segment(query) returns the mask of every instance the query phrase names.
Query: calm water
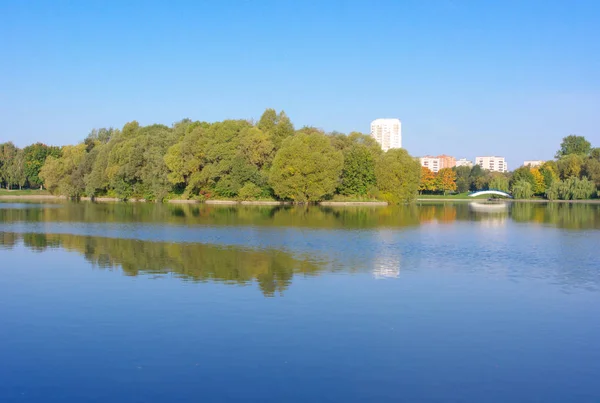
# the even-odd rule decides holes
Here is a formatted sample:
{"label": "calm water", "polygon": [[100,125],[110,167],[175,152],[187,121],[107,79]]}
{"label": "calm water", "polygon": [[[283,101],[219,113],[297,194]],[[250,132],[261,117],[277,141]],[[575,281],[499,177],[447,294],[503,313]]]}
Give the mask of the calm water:
{"label": "calm water", "polygon": [[401,208],[237,207],[183,206],[142,204],[42,204],[0,203],[0,402],[423,402],[600,402],[600,205],[515,204],[504,210],[460,204],[426,204]]}

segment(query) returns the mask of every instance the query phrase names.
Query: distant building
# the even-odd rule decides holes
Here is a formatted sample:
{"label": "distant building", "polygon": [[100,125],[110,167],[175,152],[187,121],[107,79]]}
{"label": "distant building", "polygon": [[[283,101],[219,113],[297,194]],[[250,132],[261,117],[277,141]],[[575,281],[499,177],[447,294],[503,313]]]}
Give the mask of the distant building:
{"label": "distant building", "polygon": [[452,168],[456,166],[456,158],[451,156],[445,155],[439,155],[441,156],[436,157],[440,159],[441,166],[440,169],[443,168]]}
{"label": "distant building", "polygon": [[371,122],[371,135],[380,145],[383,151],[388,151],[389,149],[402,147],[401,122],[399,119],[377,119]]}
{"label": "distant building", "polygon": [[462,158],[455,162],[457,167],[464,166],[471,168],[473,167],[473,162],[464,158]]}
{"label": "distant building", "polygon": [[532,168],[541,166],[546,161],[538,160],[526,160],[528,161],[524,161],[523,166],[528,166]]}
{"label": "distant building", "polygon": [[484,169],[495,172],[508,172],[508,167],[504,157],[490,156],[483,157],[476,157],[475,164],[480,166],[483,170]]}
{"label": "distant building", "polygon": [[424,156],[419,159],[422,166],[427,168],[433,172],[436,173],[441,169],[441,161],[438,157],[428,156]]}
{"label": "distant building", "polygon": [[456,166],[456,159],[453,157],[445,155],[441,155],[436,157],[432,156],[425,156],[420,158],[421,166],[426,167],[432,171],[432,172],[437,173],[440,169],[445,168],[451,168]]}

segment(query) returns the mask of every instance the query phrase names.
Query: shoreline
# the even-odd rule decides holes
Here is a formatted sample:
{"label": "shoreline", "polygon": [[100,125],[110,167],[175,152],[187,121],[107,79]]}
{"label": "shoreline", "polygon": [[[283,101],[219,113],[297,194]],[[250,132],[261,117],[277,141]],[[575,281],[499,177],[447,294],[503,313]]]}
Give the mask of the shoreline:
{"label": "shoreline", "polygon": [[[165,201],[165,203],[174,204],[196,204],[219,205],[258,205],[267,206],[294,205],[294,202],[284,201],[271,201],[267,200],[247,201],[225,200],[208,200],[204,201],[184,199],[171,199]],[[0,195],[0,201],[67,201],[70,199],[65,196],[51,195]],[[581,204],[600,204],[600,199],[572,200],[555,200],[531,199],[518,200],[506,199],[505,202],[510,203],[558,203]],[[384,201],[356,202],[348,201],[325,201],[316,203],[317,205],[330,207],[343,206],[378,206],[382,207],[390,205]],[[458,202],[462,203],[467,202],[487,200],[488,199],[444,198],[417,198],[416,203],[432,202],[439,203]],[[91,201],[100,203],[123,202],[122,199],[111,197],[100,197],[93,199],[89,197],[80,197],[81,201]],[[126,202],[149,202],[144,199],[130,199],[125,201]]]}

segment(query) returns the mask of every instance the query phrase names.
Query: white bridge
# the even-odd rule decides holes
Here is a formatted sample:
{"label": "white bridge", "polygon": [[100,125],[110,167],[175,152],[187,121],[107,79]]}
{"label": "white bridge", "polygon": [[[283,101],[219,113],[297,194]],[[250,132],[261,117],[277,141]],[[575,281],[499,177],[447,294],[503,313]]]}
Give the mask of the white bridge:
{"label": "white bridge", "polygon": [[506,192],[500,190],[494,189],[489,189],[487,190],[481,190],[473,192],[468,195],[470,197],[476,197],[482,195],[496,195],[511,198],[513,196]]}

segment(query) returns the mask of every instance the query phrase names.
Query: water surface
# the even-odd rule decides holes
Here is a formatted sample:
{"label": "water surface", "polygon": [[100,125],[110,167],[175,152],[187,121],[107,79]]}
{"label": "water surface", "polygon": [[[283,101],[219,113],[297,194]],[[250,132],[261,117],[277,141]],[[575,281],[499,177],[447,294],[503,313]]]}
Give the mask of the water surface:
{"label": "water surface", "polygon": [[57,204],[0,203],[0,402],[182,402],[213,401],[302,402],[306,401],[389,402],[600,402],[600,321],[598,317],[600,302],[600,205],[515,203],[502,210],[464,204],[425,204],[412,206],[359,208],[200,206],[71,203]]}

